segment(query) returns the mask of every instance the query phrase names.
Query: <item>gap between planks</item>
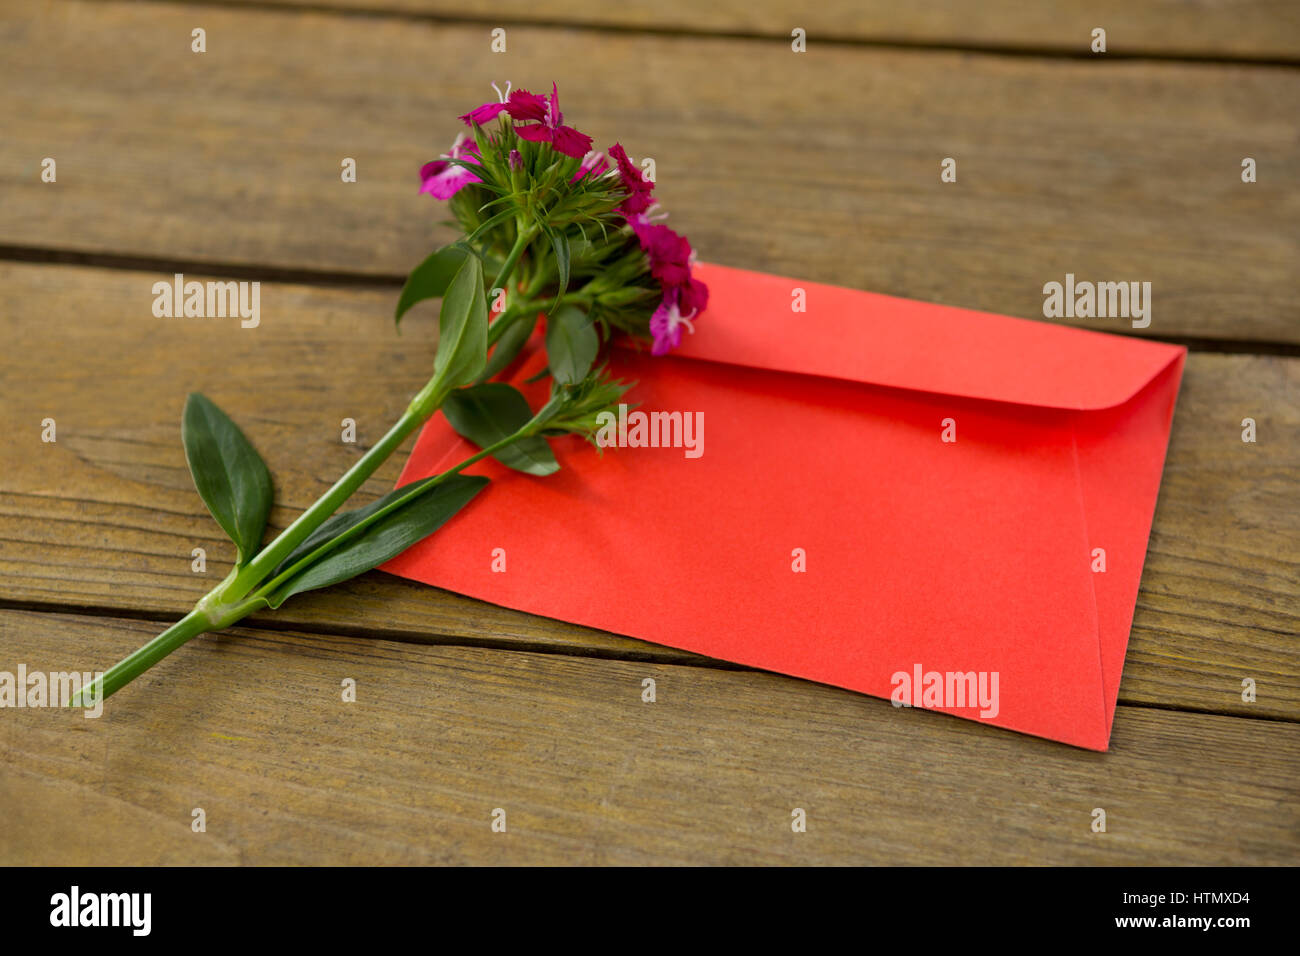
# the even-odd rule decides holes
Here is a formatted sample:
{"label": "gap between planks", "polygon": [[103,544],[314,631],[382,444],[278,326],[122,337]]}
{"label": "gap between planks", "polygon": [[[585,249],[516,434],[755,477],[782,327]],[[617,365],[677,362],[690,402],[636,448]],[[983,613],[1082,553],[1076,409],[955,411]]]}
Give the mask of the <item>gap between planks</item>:
{"label": "gap between planks", "polygon": [[[380,640],[403,644],[535,654],[556,658],[650,664],[657,666],[689,667],[712,671],[765,674],[835,691],[841,688],[687,652],[647,642],[650,649],[642,653],[614,648],[588,646],[575,643],[563,645],[507,639],[496,640],[468,635],[438,634],[386,629],[382,635],[375,635],[372,629],[339,623],[327,626],[301,621],[281,621],[271,615],[253,615],[234,627],[200,636],[222,635],[237,638],[241,629],[254,630],[287,636],[313,636],[367,641]],[[111,622],[155,623],[165,627],[177,616],[131,611],[127,609],[78,605],[57,605],[34,601],[0,601],[0,611],[17,611],[43,615],[83,617]],[[1198,715],[1289,724],[1300,723],[1300,718],[1274,714],[1247,714],[1210,708],[1124,699],[1122,688],[1115,707],[1148,710],[1174,714]]]}
{"label": "gap between planks", "polygon": [[[349,18],[396,20],[454,26],[500,27],[504,24],[533,29],[691,39],[711,39],[750,42],[790,41],[789,33],[719,27],[696,28],[602,21],[580,18],[568,20],[508,12],[494,17],[438,10],[424,10],[379,4],[360,6],[345,2],[318,2],[314,0],[205,0],[195,3],[182,0],[140,0],[163,6],[179,5],[227,9],[250,12],[321,14]],[[1081,44],[1079,49],[1062,46],[973,39],[959,40],[922,39],[899,36],[833,36],[817,34],[815,41],[819,46],[854,49],[968,53],[986,56],[1056,60],[1107,60],[1135,62],[1300,68],[1300,52],[1287,56],[1158,50],[1147,46],[1108,49],[1102,57]]]}
{"label": "gap between planks", "polygon": [[[38,265],[70,266],[114,270],[221,276],[225,280],[243,280],[288,283],[319,288],[345,288],[375,290],[400,290],[406,280],[406,276],[269,266],[265,267],[196,259],[168,259],[146,256],[89,252],[70,249],[20,246],[0,243],[0,260]],[[1105,329],[1107,333],[1183,346],[1193,352],[1293,357],[1300,357],[1300,343],[1198,336],[1156,336],[1142,335],[1121,328]],[[1063,323],[1086,329],[1087,325]]]}

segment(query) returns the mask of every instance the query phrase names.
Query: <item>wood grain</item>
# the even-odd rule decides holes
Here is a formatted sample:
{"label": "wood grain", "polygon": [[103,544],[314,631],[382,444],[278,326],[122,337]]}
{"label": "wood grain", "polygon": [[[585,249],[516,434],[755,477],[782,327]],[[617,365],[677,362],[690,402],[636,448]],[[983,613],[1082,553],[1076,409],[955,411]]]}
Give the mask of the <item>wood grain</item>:
{"label": "wood grain", "polygon": [[[1091,30],[1099,26],[1107,30],[1109,54],[1300,60],[1300,10],[1287,0],[1214,0],[1193,4],[1171,0],[1057,0],[1049,5],[1015,0],[986,0],[977,4],[960,0],[902,3],[891,0],[821,0],[817,4],[744,0],[716,0],[704,4],[682,0],[660,0],[611,3],[600,0],[549,0],[543,5],[526,0],[281,0],[296,5],[353,10],[394,11],[454,19],[477,18],[489,25],[506,27],[535,22],[577,24],[624,29],[757,35],[789,42],[792,28],[803,27],[812,51],[827,41],[1031,50],[1073,54],[1090,52]],[[250,5],[264,5],[265,0],[235,0]]]}
{"label": "wood grain", "polygon": [[[1151,335],[1252,354],[1191,354],[1179,404],[1108,754],[1098,754],[503,609],[374,573],[190,644],[112,700],[100,721],[61,711],[0,709],[0,863],[812,863],[1293,864],[1300,862],[1300,366],[1295,264],[1299,260],[1300,70],[1300,6],[1281,0],[924,3],[715,4],[404,0],[229,0],[207,4],[10,0],[0,12],[0,569],[0,670],[102,668],[143,642],[220,579],[233,554],[194,494],[178,439],[184,393],[202,389],[231,412],[270,461],[278,485],[273,525],[283,527],[378,437],[429,373],[436,321],[425,306],[394,336],[389,319],[401,275],[450,234],[435,203],[415,193],[415,169],[447,146],[463,109],[491,97],[489,80],[560,86],[566,118],[597,138],[656,156],[662,199],[708,261],[1041,319],[1043,283],[1065,277],[1153,282]],[[153,318],[151,285],[172,275],[263,280],[263,324]],[[368,499],[391,488],[402,454],[358,493]],[[1107,28],[1111,56],[1085,54],[1091,27]],[[509,53],[490,53],[488,29],[508,27]],[[789,52],[791,27],[809,30],[809,53]],[[958,184],[940,184],[939,161],[957,158]],[[1259,183],[1240,183],[1242,157],[1258,160]],[[342,157],[358,160],[359,182],[339,182]],[[808,810],[808,833],[790,832],[791,808]],[[358,444],[340,442],[342,418],[357,419]],[[189,52],[194,26],[208,31],[208,53]],[[208,550],[207,574],[190,571],[191,548]],[[508,810],[509,832],[491,833],[492,808]],[[45,156],[58,160],[58,183],[39,181]],[[1258,421],[1258,443],[1240,441],[1242,418]],[[1107,810],[1108,833],[1091,833],[1093,808]],[[39,441],[45,417],[57,419],[58,442]],[[346,677],[358,681],[358,703],[339,700]],[[207,833],[190,831],[194,807],[207,811]],[[657,681],[657,702],[640,700],[644,677]],[[1116,319],[1077,324],[1128,333]],[[1243,679],[1257,682],[1258,700],[1241,700]]]}
{"label": "wood grain", "polygon": [[[0,711],[0,863],[489,864],[1296,864],[1300,821],[1300,728],[1296,724],[1120,707],[1109,753],[1091,753],[933,713],[897,710],[884,701],[765,674],[467,648],[436,647],[240,628],[220,637],[200,638],[110,701],[99,720],[62,710]],[[141,622],[0,611],[0,670],[67,670],[126,652],[150,633]],[[1107,811],[1107,833],[1090,832],[1095,807]],[[791,832],[793,809],[807,811],[807,833]],[[489,829],[495,808],[506,810],[506,833]],[[356,703],[340,700],[345,678],[356,680]],[[642,702],[642,680],[655,679],[656,702]],[[206,833],[191,832],[193,809],[206,813]]]}
{"label": "wood grain", "polygon": [[[0,601],[19,606],[72,606],[165,618],[179,616],[225,574],[234,551],[202,507],[186,469],[179,437],[180,412],[188,390],[203,390],[237,420],[268,459],[278,487],[272,525],[282,528],[325,489],[395,418],[429,373],[436,319],[430,303],[411,313],[398,337],[389,322],[395,292],[266,284],[261,327],[241,330],[236,319],[155,319],[150,286],[166,274],[0,263],[0,429],[10,438],[0,446]],[[1294,506],[1300,469],[1300,359],[1193,353],[1187,365],[1121,691],[1125,702],[1196,708],[1215,712],[1300,719],[1300,601],[1300,513]],[[374,573],[337,588],[300,597],[255,623],[419,641],[461,643],[702,664],[705,658],[514,612]],[[388,491],[405,456],[398,455],[365,486],[364,497]],[[358,445],[342,444],[340,425],[345,416],[358,421]],[[1257,419],[1259,443],[1241,442],[1242,418]],[[191,548],[207,549],[207,574],[191,572]],[[56,419],[58,443],[40,442],[41,420]],[[1241,681],[1250,676],[1259,686],[1257,702],[1241,701]]]}
{"label": "wood grain", "polygon": [[[433,200],[416,195],[416,170],[455,136],[457,113],[489,96],[492,79],[534,87],[558,80],[567,117],[605,144],[621,137],[634,155],[655,155],[662,198],[705,260],[1015,315],[1042,317],[1044,283],[1073,274],[1084,280],[1152,282],[1152,335],[1300,344],[1300,309],[1291,282],[1300,253],[1297,118],[1300,71],[1275,67],[1038,58],[837,46],[798,56],[784,42],[519,26],[511,29],[508,54],[492,54],[482,25],[278,10],[18,0],[0,10],[0,129],[0,245],[242,266],[274,277],[288,268],[397,279],[450,235]],[[190,53],[190,30],[207,29],[208,53]],[[342,158],[357,159],[358,183],[339,182]],[[57,159],[58,183],[40,182],[41,158]],[[940,161],[957,159],[958,183],[940,183]],[[1242,157],[1258,161],[1259,182],[1241,183]],[[1122,318],[1081,322],[1112,331],[1129,329]]]}

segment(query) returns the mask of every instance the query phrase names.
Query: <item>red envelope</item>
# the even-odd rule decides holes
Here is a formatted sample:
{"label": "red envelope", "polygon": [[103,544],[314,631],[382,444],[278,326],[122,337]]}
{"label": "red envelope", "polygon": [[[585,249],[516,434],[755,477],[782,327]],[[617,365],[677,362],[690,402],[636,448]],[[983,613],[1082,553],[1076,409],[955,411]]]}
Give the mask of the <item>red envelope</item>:
{"label": "red envelope", "polygon": [[[1186,349],[1179,347],[704,264],[696,273],[711,289],[710,307],[671,357],[615,348],[612,371],[638,383],[628,397],[645,413],[677,411],[704,425],[698,436],[657,417],[659,447],[616,447],[600,453],[576,437],[553,442],[562,471],[540,479],[489,462],[477,469],[494,483],[436,534],[385,566],[387,571],[494,603],[1098,750],[1106,749]],[[425,428],[398,484],[441,472],[475,451],[438,416]],[[516,378],[521,381],[545,361],[535,353]],[[807,311],[792,310],[802,288]],[[632,418],[627,438],[641,437]]]}

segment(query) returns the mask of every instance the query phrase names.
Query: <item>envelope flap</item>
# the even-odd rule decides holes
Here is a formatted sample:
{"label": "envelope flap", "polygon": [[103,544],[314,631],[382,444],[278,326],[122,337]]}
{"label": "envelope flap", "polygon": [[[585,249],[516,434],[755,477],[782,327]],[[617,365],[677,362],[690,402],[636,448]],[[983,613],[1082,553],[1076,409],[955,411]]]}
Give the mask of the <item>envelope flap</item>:
{"label": "envelope flap", "polygon": [[[1112,407],[1128,400],[1186,350],[1158,342],[1089,331],[702,263],[696,266],[696,275],[711,287],[710,305],[692,334],[684,335],[678,356],[964,397],[1055,408],[1084,410]],[[795,311],[799,289],[807,311]]]}

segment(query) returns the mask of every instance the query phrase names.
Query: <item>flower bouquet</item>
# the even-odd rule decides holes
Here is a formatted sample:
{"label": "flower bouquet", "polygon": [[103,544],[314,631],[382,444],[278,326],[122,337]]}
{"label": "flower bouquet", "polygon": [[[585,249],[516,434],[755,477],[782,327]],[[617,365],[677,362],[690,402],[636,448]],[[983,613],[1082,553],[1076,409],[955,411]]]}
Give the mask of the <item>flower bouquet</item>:
{"label": "flower bouquet", "polygon": [[[430,255],[411,272],[398,299],[396,320],[421,300],[442,298],[432,376],[391,429],[322,496],[268,543],[263,543],[274,490],[269,468],[241,430],[206,396],[191,393],[184,409],[181,440],[201,500],[238,549],[234,568],[187,615],[83,688],[71,703],[85,707],[101,701],[199,634],[225,629],[256,611],[277,608],[294,595],[342,582],[382,565],[434,532],[474,499],[490,479],[465,471],[489,455],[507,467],[541,478],[560,469],[549,442],[575,434],[599,446],[598,433],[631,386],[611,376],[600,357],[614,338],[645,342],[655,356],[674,348],[707,302],[708,290],[692,273],[694,256],[689,242],[662,223],[663,214],[651,195],[655,184],[616,142],[606,153],[593,151],[591,138],[564,123],[554,84],[549,96],[508,89],[460,118],[466,126],[445,155],[421,168],[421,192],[447,202],[463,237]],[[480,449],[452,467],[406,485],[360,508],[341,510],[356,490],[410,435],[440,411],[453,429]],[[549,382],[549,397],[535,410],[517,388],[498,380],[539,332],[547,363],[539,375]]]}

